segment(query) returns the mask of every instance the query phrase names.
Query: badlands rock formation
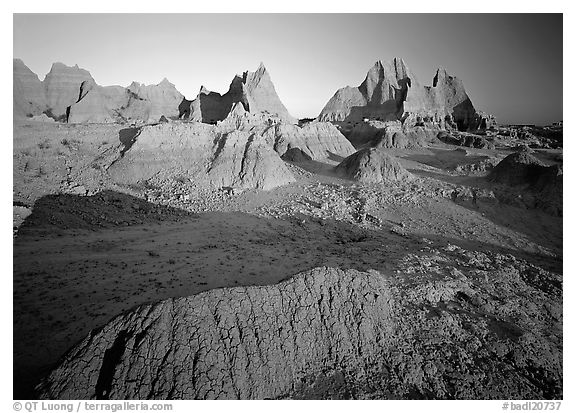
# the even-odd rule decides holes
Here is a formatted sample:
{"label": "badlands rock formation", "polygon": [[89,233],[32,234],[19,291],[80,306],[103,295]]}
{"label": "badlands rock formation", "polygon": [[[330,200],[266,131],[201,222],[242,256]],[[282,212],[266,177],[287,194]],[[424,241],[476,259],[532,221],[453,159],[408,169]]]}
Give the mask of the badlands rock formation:
{"label": "badlands rock formation", "polygon": [[437,143],[437,135],[441,130],[437,125],[427,124],[424,126],[411,126],[404,124],[397,120],[393,121],[364,120],[351,126],[343,125],[339,125],[340,129],[350,141],[356,145],[361,146],[367,145],[371,146],[402,149],[420,147],[433,143]]}
{"label": "badlands rock formation", "polygon": [[393,337],[392,298],[386,278],[377,273],[365,273],[319,267],[274,286],[218,289],[190,297],[164,301],[157,304],[140,307],[131,313],[119,316],[101,330],[93,333],[66,355],[64,361],[48,378],[42,386],[42,398],[146,399],[155,398],[194,399],[237,398],[274,398],[290,395],[299,381],[327,370],[341,370],[358,377],[382,356],[382,351]]}
{"label": "badlands rock formation", "polygon": [[437,136],[438,139],[448,144],[468,147],[472,148],[487,149],[494,149],[495,147],[494,143],[488,141],[485,137],[470,133],[454,131],[452,131],[449,133],[445,131],[440,131]]}
{"label": "badlands rock formation", "polygon": [[334,125],[326,122],[310,122],[301,127],[291,124],[280,123],[273,126],[263,133],[266,138],[273,146],[275,151],[281,156],[293,148],[297,148],[312,159],[320,159],[345,157],[353,154],[355,150],[351,143],[342,135]]}
{"label": "badlands rock formation", "polygon": [[331,98],[319,115],[319,120],[342,123],[352,125],[366,119],[384,121],[393,121],[398,120],[409,126],[423,126],[428,122],[442,127],[456,127],[461,130],[478,130],[483,124],[486,128],[486,121],[482,122],[483,116],[477,112],[465,91],[462,81],[455,77],[449,76],[445,70],[439,68],[434,77],[432,86],[422,86],[401,58],[395,58],[389,62],[378,61],[369,71],[365,79],[359,87],[343,87]]}
{"label": "badlands rock formation", "polygon": [[518,185],[534,185],[542,175],[548,168],[543,162],[527,151],[520,151],[509,155],[505,158],[493,169],[488,178],[490,181],[509,185],[513,186]]}
{"label": "badlands rock formation", "polygon": [[291,116],[279,98],[265,66],[261,64],[255,72],[245,71],[242,76],[235,76],[230,85],[229,91],[223,95],[215,92],[211,92],[202,87],[196,99],[190,102],[189,108],[182,107],[180,111],[181,115],[192,120],[213,124],[226,118],[236,104],[240,101],[245,111],[252,113],[267,113],[288,123],[296,123],[295,119]]}
{"label": "badlands rock formation", "polygon": [[38,78],[39,77],[27,67],[21,59],[13,59],[13,112],[15,118],[31,117],[42,114],[47,108],[47,102],[43,84]]}
{"label": "badlands rock formation", "polygon": [[48,107],[51,115],[57,119],[65,117],[67,112],[68,107],[78,101],[80,93],[80,88],[83,82],[88,80],[93,82],[94,80],[88,71],[80,68],[76,64],[73,68],[60,63],[54,63],[43,82],[45,88]]}
{"label": "badlands rock formation", "polygon": [[192,101],[188,100],[176,89],[175,85],[164,79],[157,85],[146,85],[134,82],[126,88],[119,86],[109,86],[105,87],[97,85],[89,72],[76,66],[70,67],[60,63],[55,63],[43,82],[18,59],[14,59],[14,115],[18,118],[35,116],[45,112],[55,119],[75,123],[97,123],[120,122],[156,122],[163,116],[167,119],[179,118],[214,124],[227,118],[231,114],[237,118],[240,110],[256,115],[260,114],[284,122],[293,124],[297,121],[290,115],[280,100],[268,73],[263,64],[254,72],[247,71],[241,76],[235,76],[227,93],[223,95],[209,91],[202,87],[197,98]]}
{"label": "badlands rock formation", "polygon": [[[517,263],[517,268],[504,265],[512,262],[509,257],[474,253],[451,246],[439,255],[452,254],[473,266],[493,271],[463,269],[472,279],[455,269],[454,275],[424,284],[408,283],[372,270],[365,272],[320,267],[297,275],[276,285],[215,289],[194,296],[172,299],[142,306],[116,317],[102,328],[94,331],[68,352],[38,388],[41,398],[56,399],[253,399],[276,398],[438,398],[442,399],[561,398],[561,353],[557,353],[557,335],[562,330],[557,318],[562,306],[551,299],[561,294],[561,282],[552,274],[537,268]],[[546,301],[531,301],[522,314],[509,318],[511,301],[528,304],[528,296]],[[403,271],[413,271],[423,264],[407,258]],[[504,304],[493,306],[491,299],[493,294],[503,298]]]}
{"label": "badlands rock formation", "polygon": [[528,202],[529,206],[541,209],[553,215],[562,216],[563,212],[563,173],[562,166],[558,165],[547,166],[528,151],[526,150],[509,155],[496,165],[489,175],[488,180],[492,182],[512,186],[521,186],[527,189],[534,194],[533,199],[528,196],[524,196],[524,201]]}
{"label": "badlands rock formation", "polygon": [[122,157],[115,161],[108,170],[111,176],[117,181],[132,184],[145,181],[153,177],[170,177],[179,176],[185,179],[189,179],[198,186],[215,187],[228,187],[270,189],[294,181],[292,174],[278,155],[266,142],[262,137],[246,131],[222,129],[216,126],[199,123],[163,123],[153,126],[146,126],[134,132],[133,141],[125,143]]}
{"label": "badlands rock formation", "polygon": [[134,82],[126,89],[116,86],[103,87],[96,85],[92,80],[91,84],[82,85],[78,101],[69,107],[67,122],[72,123],[101,123],[121,121],[137,121],[148,122],[157,121],[163,116],[176,119],[179,115],[179,106],[184,97],[169,80],[165,79],[157,85],[145,85]]}
{"label": "badlands rock formation", "polygon": [[329,123],[313,122],[301,127],[295,125],[282,123],[282,119],[260,112],[253,114],[245,111],[243,105],[237,102],[227,118],[215,125],[198,122],[163,123],[124,130],[127,136],[132,134],[130,138],[124,139],[120,157],[109,166],[108,171],[114,179],[127,184],[135,184],[156,177],[184,177],[199,186],[216,187],[228,187],[269,189],[295,181],[293,176],[281,157],[291,150],[301,151],[304,156],[314,160],[331,159],[339,160],[354,153],[354,148],[335,126]]}
{"label": "badlands rock formation", "polygon": [[134,82],[127,88],[128,100],[125,108],[121,109],[121,114],[125,119],[130,120],[158,121],[162,115],[168,118],[174,118],[180,116],[179,106],[182,102],[184,97],[176,88],[174,84],[170,83],[165,77],[158,85],[145,85]]}
{"label": "badlands rock formation", "polygon": [[106,95],[102,93],[102,88],[97,85],[93,79],[82,82],[79,94],[78,101],[67,108],[67,119],[68,123],[105,123],[115,121],[116,117],[112,112]]}
{"label": "badlands rock formation", "polygon": [[127,88],[119,86],[98,86],[89,72],[76,66],[71,67],[55,62],[43,82],[19,59],[13,59],[14,85],[14,117],[19,118],[37,116],[45,113],[54,119],[74,123],[100,123],[134,121],[150,122],[159,120],[161,116],[176,118],[180,116],[180,106],[185,99],[183,95],[166,79],[156,85],[145,85],[134,82]]}
{"label": "badlands rock formation", "polygon": [[366,148],[360,150],[342,161],[336,168],[336,172],[350,179],[361,182],[368,183],[377,183],[389,181],[394,181],[410,179],[411,174],[402,167],[398,160],[388,154],[383,150],[379,148]]}

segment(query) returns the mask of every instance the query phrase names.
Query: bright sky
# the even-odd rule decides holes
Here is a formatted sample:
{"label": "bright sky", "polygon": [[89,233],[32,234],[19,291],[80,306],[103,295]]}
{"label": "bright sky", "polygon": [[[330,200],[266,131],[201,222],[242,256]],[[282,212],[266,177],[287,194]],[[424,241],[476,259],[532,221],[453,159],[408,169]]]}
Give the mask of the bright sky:
{"label": "bright sky", "polygon": [[148,84],[159,83],[165,76],[189,99],[194,98],[202,85],[213,91],[225,93],[234,75],[257,68],[261,61],[266,65],[281,99],[290,112],[296,117],[315,117],[339,87],[360,85],[374,61],[402,57],[422,84],[431,84],[436,67],[442,67],[463,80],[469,95],[478,109],[494,114],[501,123],[545,123],[562,120],[562,15],[402,14],[177,14],[138,14],[104,15],[100,14],[32,15],[14,15],[14,56],[22,59],[42,80],[55,60],[88,69],[98,84],[127,86],[134,80]]}

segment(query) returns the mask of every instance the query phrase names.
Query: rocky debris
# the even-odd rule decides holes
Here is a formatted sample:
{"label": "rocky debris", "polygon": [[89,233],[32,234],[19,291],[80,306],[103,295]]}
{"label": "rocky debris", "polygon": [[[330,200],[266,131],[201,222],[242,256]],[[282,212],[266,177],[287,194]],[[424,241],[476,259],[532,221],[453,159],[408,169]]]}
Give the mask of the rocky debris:
{"label": "rocky debris", "polygon": [[[518,395],[534,392],[545,398],[553,398],[562,392],[561,387],[562,353],[561,276],[544,270],[512,256],[495,253],[464,250],[457,246],[449,244],[441,250],[425,246],[421,254],[408,255],[397,271],[405,280],[403,285],[409,302],[416,304],[428,301],[430,305],[426,316],[438,330],[422,329],[411,337],[418,342],[423,341],[422,352],[407,359],[407,366],[429,366],[439,376],[448,372],[435,356],[442,354],[458,354],[462,356],[467,351],[454,353],[453,341],[465,342],[467,336],[469,340],[464,346],[474,353],[446,388],[447,393],[457,398],[468,392],[468,384],[482,379],[482,384],[476,387],[478,394],[474,398],[494,398],[499,392]],[[437,339],[447,344],[447,353],[430,351],[424,343]],[[399,315],[409,315],[413,307],[405,305]],[[493,374],[509,379],[493,381]],[[473,336],[484,330],[483,338]],[[426,374],[427,367],[416,367]],[[448,342],[444,341],[445,336],[451,337]],[[449,333],[450,325],[456,329]],[[476,374],[483,370],[485,374]],[[491,373],[485,371],[486,366]]]}
{"label": "rocky debris", "polygon": [[260,216],[279,218],[298,217],[307,216],[311,218],[326,221],[344,222],[358,225],[362,227],[377,227],[381,226],[381,220],[371,213],[377,197],[377,191],[366,188],[361,188],[354,185],[349,187],[340,185],[320,184],[312,184],[304,187],[303,195],[285,200],[281,203],[260,208],[258,212]]}
{"label": "rocky debris", "polygon": [[124,184],[134,184],[145,181],[158,174],[162,178],[178,176],[191,180],[197,185],[215,188],[227,186],[243,188],[254,188],[267,190],[294,181],[294,177],[280,158],[261,136],[245,131],[228,131],[215,126],[198,123],[165,123],[143,127],[135,140],[119,159],[111,165],[108,171],[115,180]]}
{"label": "rocky debris", "polygon": [[290,115],[278,96],[268,72],[262,63],[255,72],[245,71],[242,76],[236,75],[230,85],[229,91],[224,95],[206,90],[203,86],[197,97],[187,105],[183,105],[180,109],[180,116],[188,119],[206,123],[214,124],[225,119],[237,103],[241,103],[245,111],[253,114],[264,113],[290,123],[297,123],[297,120]]}
{"label": "rocky debris", "polygon": [[494,149],[495,145],[484,137],[475,134],[453,131],[450,132],[442,131],[438,133],[437,138],[446,144],[462,146],[473,148],[484,149]]}
{"label": "rocky debris", "polygon": [[378,61],[369,71],[363,83],[357,87],[346,87],[337,91],[324,108],[317,119],[322,121],[339,122],[347,126],[365,119],[383,121],[399,121],[408,126],[424,126],[427,122],[442,128],[446,127],[472,131],[488,128],[486,116],[477,112],[465,91],[462,81],[455,77],[449,76],[445,70],[438,68],[432,86],[422,86],[401,58],[395,58],[388,62]]}
{"label": "rocky debris", "polygon": [[339,160],[354,153],[355,150],[351,143],[342,135],[334,125],[324,122],[310,122],[301,127],[296,125],[281,123],[272,126],[265,130],[262,134],[264,138],[274,149],[281,156],[293,148],[298,148],[312,159],[316,160],[329,158],[335,160]]}
{"label": "rocky debris", "polygon": [[48,109],[51,116],[58,120],[66,118],[67,108],[78,101],[81,86],[84,81],[95,81],[88,71],[80,68],[76,64],[73,68],[60,63],[54,63],[43,82],[46,94]]}
{"label": "rocky debris", "polygon": [[478,208],[482,209],[491,208],[498,205],[499,201],[494,191],[482,188],[474,187],[457,186],[449,195],[453,202],[473,208]]}
{"label": "rocky debris", "polygon": [[13,59],[13,113],[15,118],[22,118],[42,115],[44,111],[48,108],[44,87],[38,76],[27,67],[21,59]]}
{"label": "rocky debris", "polygon": [[31,214],[32,210],[27,205],[23,205],[13,204],[13,236],[16,236],[20,227],[27,217]]}
{"label": "rocky debris", "polygon": [[532,148],[561,148],[563,145],[563,124],[557,125],[540,126],[532,125],[515,125],[501,126],[496,129],[496,135],[502,138],[503,142],[513,145],[526,145]]}
{"label": "rocky debris", "polygon": [[353,180],[369,183],[376,183],[392,181],[407,180],[411,179],[412,175],[402,167],[398,160],[387,154],[383,149],[366,148],[360,150],[342,161],[334,170],[339,174]]}
{"label": "rocky debris", "polygon": [[[308,217],[325,221],[343,222],[364,228],[377,229],[381,227],[383,222],[379,212],[379,208],[420,207],[429,199],[449,196],[449,191],[445,194],[445,188],[435,188],[431,185],[423,185],[417,182],[420,177],[407,181],[389,181],[386,185],[361,183],[363,184],[324,184],[320,183],[305,185],[300,195],[287,195],[281,201],[261,207],[257,211],[258,215],[269,218],[287,219],[291,217]],[[429,180],[434,183],[439,181]]]}
{"label": "rocky debris", "polygon": [[88,194],[88,191],[84,185],[72,184],[66,189],[66,193],[74,195],[84,196]]}
{"label": "rocky debris", "polygon": [[167,179],[160,178],[156,176],[142,183],[141,187],[135,186],[130,187],[134,190],[134,195],[142,198],[151,203],[178,209],[191,213],[197,213],[209,211],[228,211],[232,208],[235,198],[243,193],[246,190],[238,187],[223,187],[217,188],[200,186],[193,180],[181,176],[177,176]]}
{"label": "rocky debris", "polygon": [[499,158],[489,157],[485,157],[487,158],[477,161],[479,162],[467,163],[458,165],[453,169],[456,173],[464,175],[484,175],[492,170],[499,161]]}
{"label": "rocky debris", "polygon": [[320,267],[297,275],[276,285],[216,289],[190,297],[171,299],[138,307],[115,318],[102,328],[94,331],[65,355],[59,364],[38,387],[42,399],[219,399],[320,398],[481,399],[488,398],[551,399],[562,398],[562,277],[509,255],[487,252],[468,251],[451,244],[441,248],[423,242],[421,252],[407,254],[397,265],[393,275],[386,275],[372,270],[366,272]]}

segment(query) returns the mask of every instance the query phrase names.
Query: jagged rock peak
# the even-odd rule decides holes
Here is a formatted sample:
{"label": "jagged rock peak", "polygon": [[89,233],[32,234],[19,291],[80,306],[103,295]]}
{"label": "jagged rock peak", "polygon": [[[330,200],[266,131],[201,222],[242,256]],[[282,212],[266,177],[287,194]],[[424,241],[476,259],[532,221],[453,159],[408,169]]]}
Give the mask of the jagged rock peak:
{"label": "jagged rock peak", "polygon": [[459,78],[450,75],[445,68],[437,68],[436,73],[433,79],[433,83],[432,86],[435,87],[442,83],[455,81],[460,82],[461,82]]}
{"label": "jagged rock peak", "polygon": [[14,68],[25,68],[28,70],[30,70],[27,66],[22,59],[18,58],[13,58],[13,64]]}
{"label": "jagged rock peak", "polygon": [[85,69],[79,67],[78,64],[72,65],[74,66],[69,66],[61,62],[56,62],[52,64],[50,71],[47,76],[51,74],[63,72],[72,72],[76,71],[89,74],[89,71]]}
{"label": "jagged rock peak", "polygon": [[13,75],[16,76],[30,76],[40,81],[37,75],[25,64],[23,60],[18,58],[14,58],[13,61]]}
{"label": "jagged rock peak", "polygon": [[409,71],[408,67],[402,58],[396,57],[389,61],[385,61],[379,60],[372,66],[368,72],[367,77],[376,77],[381,78],[390,75],[400,79],[408,77]]}
{"label": "jagged rock peak", "polygon": [[68,66],[61,62],[57,62],[52,65],[50,72],[46,76],[43,83],[45,89],[48,106],[52,114],[56,118],[60,118],[66,113],[67,107],[77,102],[79,97],[80,85],[86,80],[93,80],[90,72],[75,65],[76,66]]}
{"label": "jagged rock peak", "polygon": [[262,61],[258,67],[255,72],[245,71],[242,77],[242,82],[247,85],[252,85],[256,86],[265,78],[270,79],[268,72]]}
{"label": "jagged rock peak", "polygon": [[13,61],[13,113],[15,118],[20,118],[41,115],[47,108],[46,94],[42,83],[34,72],[28,68],[24,62],[20,59],[15,58]]}
{"label": "jagged rock peak", "polygon": [[377,61],[369,70],[364,81],[357,87],[347,87],[339,89],[327,103],[318,117],[319,121],[341,122],[348,127],[353,128],[366,119],[370,121],[400,121],[406,126],[415,126],[421,124],[423,119],[433,119],[437,127],[444,128],[447,120],[460,130],[475,131],[482,127],[481,117],[474,107],[466,92],[462,81],[448,74],[445,69],[440,68],[436,71],[433,81],[433,86],[422,86],[411,72],[403,59],[397,57],[388,62]]}
{"label": "jagged rock peak", "polygon": [[272,117],[276,117],[288,123],[297,123],[296,119],[291,116],[281,101],[264,64],[260,63],[259,67],[254,72],[246,71],[241,75],[235,75],[226,94],[222,95],[202,88],[197,98],[191,102],[189,118],[195,120],[207,123],[214,123],[224,120],[237,102],[241,102],[245,110],[253,114],[268,114]]}

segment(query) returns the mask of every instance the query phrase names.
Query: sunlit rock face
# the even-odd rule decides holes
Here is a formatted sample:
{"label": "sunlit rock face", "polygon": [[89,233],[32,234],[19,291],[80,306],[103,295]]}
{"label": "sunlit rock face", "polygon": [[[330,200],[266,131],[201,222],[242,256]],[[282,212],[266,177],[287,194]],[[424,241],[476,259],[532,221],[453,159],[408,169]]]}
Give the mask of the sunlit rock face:
{"label": "sunlit rock face", "polygon": [[76,65],[72,67],[67,66],[62,63],[54,63],[43,82],[45,88],[48,107],[52,115],[56,118],[65,117],[67,112],[67,108],[78,101],[80,94],[80,88],[83,82],[88,80],[95,81],[87,70],[80,68]]}
{"label": "sunlit rock face", "polygon": [[365,119],[385,122],[400,120],[405,126],[423,126],[428,122],[442,128],[449,127],[473,131],[486,126],[487,122],[481,120],[487,116],[477,113],[465,90],[461,80],[448,74],[445,69],[437,69],[432,86],[422,86],[402,59],[395,58],[388,62],[378,61],[368,72],[366,77],[360,86],[340,88],[326,105],[319,116],[319,120],[353,125]]}
{"label": "sunlit rock face", "polygon": [[13,110],[15,118],[31,117],[42,114],[47,108],[47,103],[46,96],[43,85],[36,74],[31,71],[21,59],[13,59]]}

